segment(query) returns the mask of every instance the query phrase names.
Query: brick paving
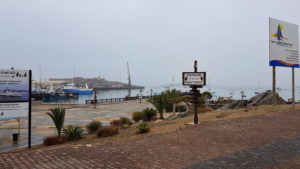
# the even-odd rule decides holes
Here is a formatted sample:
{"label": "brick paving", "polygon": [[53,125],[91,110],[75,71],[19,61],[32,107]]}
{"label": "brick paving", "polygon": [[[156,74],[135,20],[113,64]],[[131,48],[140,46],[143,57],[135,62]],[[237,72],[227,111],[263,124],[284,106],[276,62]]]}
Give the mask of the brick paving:
{"label": "brick paving", "polygon": [[[195,164],[200,165],[217,159],[228,158],[233,154],[239,155],[243,152],[254,152],[261,150],[257,158],[265,158],[275,162],[270,163],[267,165],[251,160],[247,161],[250,166],[257,163],[257,168],[269,168],[281,161],[288,160],[299,154],[298,150],[292,151],[288,156],[284,153],[276,153],[276,148],[287,146],[279,151],[289,151],[293,144],[299,144],[298,139],[300,135],[300,111],[296,112],[278,113],[243,119],[239,119],[209,123],[205,123],[197,126],[182,130],[178,130],[167,134],[161,134],[128,141],[109,143],[100,145],[94,144],[91,148],[84,145],[79,147],[72,147],[68,145],[43,149],[14,153],[0,154],[0,168],[38,168],[57,168],[61,169],[68,168],[126,168],[130,169],[137,168],[183,168]],[[244,160],[233,160],[230,164],[238,166]],[[231,168],[226,163],[219,168]],[[268,145],[273,145],[272,152],[267,149]]]}
{"label": "brick paving", "polygon": [[290,159],[300,156],[300,137],[295,137],[297,138],[287,139],[282,141],[264,145],[250,150],[242,151],[237,153],[225,155],[225,156],[196,164],[182,168],[185,169],[226,169],[263,169]]}

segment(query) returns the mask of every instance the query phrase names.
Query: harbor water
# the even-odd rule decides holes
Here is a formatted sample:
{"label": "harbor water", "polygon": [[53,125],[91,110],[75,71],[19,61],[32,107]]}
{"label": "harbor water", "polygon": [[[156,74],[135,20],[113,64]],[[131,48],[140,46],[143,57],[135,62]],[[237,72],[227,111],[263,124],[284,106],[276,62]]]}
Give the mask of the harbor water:
{"label": "harbor water", "polygon": [[[180,85],[170,86],[166,86],[160,85],[162,86],[147,86],[142,90],[138,89],[124,90],[97,90],[96,93],[97,99],[102,99],[123,98],[130,95],[132,97],[137,96],[148,96],[158,94],[166,90],[170,89],[174,89],[179,90],[183,92],[189,92],[191,88]],[[259,88],[261,89],[253,88],[249,88],[227,87],[211,87],[209,90],[208,87],[200,88],[200,92],[209,91],[213,93],[213,99],[216,100],[220,97],[227,97],[231,96],[235,100],[241,99],[241,91],[243,91],[245,97],[242,99],[248,99],[256,95],[255,92],[263,92],[271,88]],[[94,100],[94,94],[90,95],[80,95],[76,98],[66,99],[58,99],[45,102],[47,104],[85,104],[85,100]],[[282,88],[277,91],[281,97],[285,99],[286,101],[292,97],[291,88]],[[296,88],[296,101],[300,101],[300,88]]]}

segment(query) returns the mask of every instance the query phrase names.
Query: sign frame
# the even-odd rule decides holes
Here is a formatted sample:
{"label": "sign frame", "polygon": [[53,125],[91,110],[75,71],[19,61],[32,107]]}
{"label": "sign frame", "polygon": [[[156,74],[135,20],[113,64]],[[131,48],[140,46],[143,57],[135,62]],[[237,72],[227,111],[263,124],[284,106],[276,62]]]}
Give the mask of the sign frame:
{"label": "sign frame", "polygon": [[30,92],[31,81],[30,83],[31,75],[31,71],[29,70],[4,69],[3,69],[0,69],[0,94],[1,92],[0,101],[0,108],[1,114],[0,119],[15,119],[23,117],[28,117],[29,104],[30,98]]}
{"label": "sign frame", "polygon": [[298,25],[284,21],[269,17],[269,66],[277,66],[284,67],[299,68],[299,36]]}
{"label": "sign frame", "polygon": [[[206,85],[206,72],[182,72],[182,84],[185,86],[190,86],[197,87],[197,86],[201,87]],[[185,78],[185,74],[192,74],[190,73],[195,74],[203,74],[204,80],[203,78],[203,83],[201,84],[186,84],[185,81],[184,76]]]}
{"label": "sign frame", "polygon": [[[27,104],[29,105],[25,108],[28,110],[23,113],[25,114],[26,112],[29,114],[26,116],[10,117],[12,118],[19,119],[22,117],[28,117],[28,148],[31,148],[31,130],[32,102],[31,97],[32,99],[32,70],[16,70],[12,68],[13,69],[1,69],[3,76],[3,85],[6,81],[7,85],[5,86],[13,85],[11,86],[15,85],[14,88],[9,90],[8,87],[4,91],[8,92],[12,92],[17,89],[18,89],[19,86],[23,87],[16,91],[25,93],[25,97],[27,93],[27,97],[22,98],[23,94],[16,95],[16,97],[22,97],[19,99],[5,100],[5,99],[0,101],[0,104]],[[13,80],[9,81],[10,78],[14,78],[16,77],[25,78],[25,77],[29,79],[22,80],[16,81],[18,80]],[[23,74],[16,74],[19,73],[20,72],[27,72],[26,76]],[[14,74],[13,73],[12,75],[13,72],[18,72]],[[10,75],[9,72],[11,72],[12,73]],[[1,87],[2,91],[3,93],[3,90]],[[6,119],[10,119],[9,117]],[[15,110],[18,111],[18,110],[19,109]],[[13,77],[8,77],[11,76]]]}

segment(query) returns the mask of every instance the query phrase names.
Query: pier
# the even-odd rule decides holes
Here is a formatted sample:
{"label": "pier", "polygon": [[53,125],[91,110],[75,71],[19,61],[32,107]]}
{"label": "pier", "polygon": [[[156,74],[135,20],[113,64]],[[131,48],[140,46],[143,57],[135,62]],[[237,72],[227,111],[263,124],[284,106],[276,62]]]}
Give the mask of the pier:
{"label": "pier", "polygon": [[149,99],[150,97],[151,96],[146,96],[138,97],[140,96],[135,96],[133,97],[117,98],[104,99],[100,99],[94,100],[95,99],[90,100],[86,100],[85,103],[88,104],[92,104],[105,103],[120,102],[130,100],[146,99]]}

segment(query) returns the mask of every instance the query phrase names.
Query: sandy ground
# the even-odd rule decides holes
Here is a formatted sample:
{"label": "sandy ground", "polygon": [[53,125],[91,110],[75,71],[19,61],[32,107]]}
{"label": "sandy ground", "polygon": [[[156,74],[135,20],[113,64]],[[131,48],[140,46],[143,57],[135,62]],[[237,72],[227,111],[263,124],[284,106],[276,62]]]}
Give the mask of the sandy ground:
{"label": "sandy ground", "polygon": [[[193,122],[193,115],[186,116],[188,117],[172,120],[167,120],[159,121],[152,122],[149,124],[151,128],[151,132],[146,135],[136,135],[137,129],[137,124],[133,124],[131,127],[124,129],[120,130],[120,134],[116,136],[107,138],[103,138],[99,139],[94,135],[85,135],[85,138],[78,141],[67,143],[71,146],[77,146],[83,144],[97,143],[99,144],[111,142],[115,142],[135,139],[137,138],[150,136],[152,135],[168,133],[176,130],[180,130],[186,128],[191,127],[191,125],[186,125]],[[230,110],[223,110],[225,111],[218,110],[212,111],[205,113],[199,113],[199,119],[200,123],[207,123],[215,121],[221,121],[233,119],[243,118],[262,115],[267,114],[276,113],[272,111],[272,106],[267,105],[265,106],[261,106]],[[48,134],[53,135],[54,131],[55,131],[52,124],[48,125],[43,125],[38,127],[34,132],[40,132],[44,134]],[[279,105],[277,111],[278,112],[286,112],[291,110],[291,105]],[[47,106],[39,105],[39,110],[49,108],[52,106],[46,105]],[[85,109],[89,107],[84,105],[80,108],[79,107],[71,108],[69,109]],[[165,113],[165,117],[174,115],[172,113]],[[300,105],[296,105],[296,110],[300,110]],[[97,116],[95,119],[100,120],[104,120]],[[89,121],[89,119],[81,119],[84,120]],[[37,148],[41,148],[41,146],[37,146]]]}

